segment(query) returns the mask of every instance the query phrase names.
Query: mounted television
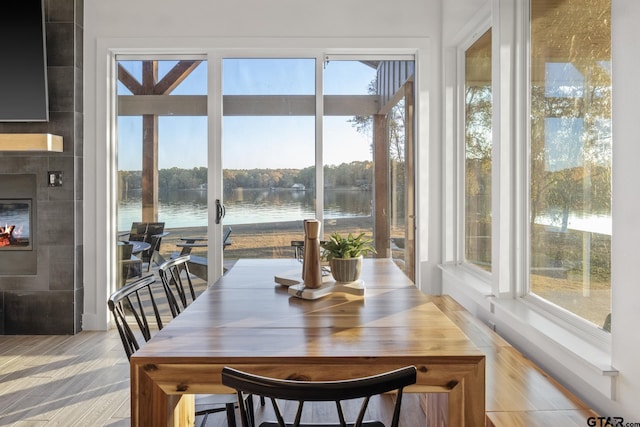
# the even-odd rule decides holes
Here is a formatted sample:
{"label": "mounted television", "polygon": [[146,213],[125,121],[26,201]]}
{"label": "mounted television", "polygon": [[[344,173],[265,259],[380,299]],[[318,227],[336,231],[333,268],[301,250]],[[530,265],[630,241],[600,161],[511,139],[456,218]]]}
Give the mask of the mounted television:
{"label": "mounted television", "polygon": [[0,122],[17,122],[48,121],[48,95],[44,11],[43,0],[12,0],[9,7],[4,7],[0,15]]}

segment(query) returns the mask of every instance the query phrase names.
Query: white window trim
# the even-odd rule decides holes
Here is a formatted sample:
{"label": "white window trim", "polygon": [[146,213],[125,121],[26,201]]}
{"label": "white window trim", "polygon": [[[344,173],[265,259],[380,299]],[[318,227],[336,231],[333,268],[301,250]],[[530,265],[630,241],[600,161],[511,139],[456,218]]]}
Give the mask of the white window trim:
{"label": "white window trim", "polygon": [[[481,268],[467,261],[465,256],[466,248],[465,216],[466,208],[466,190],[465,186],[466,182],[466,143],[465,139],[466,133],[466,118],[465,114],[466,106],[465,100],[466,90],[466,81],[465,77],[466,69],[466,51],[481,37],[488,31],[493,29],[490,15],[483,18],[471,33],[457,49],[457,61],[459,65],[457,78],[458,94],[457,123],[460,123],[457,135],[459,135],[457,143],[457,148],[456,152],[460,154],[456,157],[457,169],[458,191],[457,204],[460,208],[457,213],[458,241],[456,245],[457,258],[462,266],[469,271],[469,273],[477,276],[482,279],[490,281],[492,277],[492,273]],[[496,224],[492,224],[492,230],[495,225]],[[493,240],[493,230],[492,232],[492,242]]]}
{"label": "white window trim", "polygon": [[587,321],[528,292],[529,272],[528,228],[529,194],[529,130],[527,117],[529,112],[529,78],[528,71],[529,21],[528,2],[521,4],[506,0],[492,0],[492,58],[494,139],[492,165],[494,183],[492,187],[492,273],[487,273],[464,261],[464,121],[462,113],[464,104],[464,52],[472,42],[488,28],[485,21],[475,19],[473,27],[466,26],[467,37],[460,37],[456,55],[457,64],[446,63],[457,70],[457,87],[452,91],[458,98],[447,100],[455,111],[452,130],[444,129],[454,137],[447,139],[447,187],[458,193],[453,197],[445,197],[444,212],[455,212],[455,229],[445,233],[445,254],[454,255],[454,259],[446,258],[441,268],[443,275],[443,293],[451,295],[470,311],[565,384],[573,384],[575,393],[589,400],[580,390],[581,386],[591,387],[610,399],[615,399],[615,379],[617,372],[611,365],[611,339],[609,334]]}
{"label": "white window trim", "polygon": [[[171,56],[204,55],[209,59],[218,56],[240,56],[271,57],[276,56],[322,55],[413,55],[416,62],[416,141],[423,141],[425,146],[416,145],[416,157],[421,165],[430,165],[431,142],[438,133],[428,124],[434,114],[429,107],[429,96],[434,87],[432,39],[425,37],[317,37],[285,38],[271,37],[249,38],[235,37],[97,37],[91,53],[96,57],[85,71],[85,88],[95,97],[94,101],[85,105],[85,134],[95,142],[85,147],[84,175],[85,179],[84,195],[85,213],[83,220],[85,256],[83,281],[92,285],[85,287],[84,299],[83,330],[106,330],[109,325],[109,314],[105,304],[110,286],[114,281],[112,267],[115,251],[107,242],[112,241],[117,231],[114,214],[110,208],[115,196],[113,137],[114,129],[110,118],[115,116],[115,101],[112,88],[116,81],[115,59],[117,55],[138,55],[142,53]],[[416,226],[418,234],[428,236],[430,231],[438,229],[439,223],[437,216],[429,217],[429,221],[420,219],[420,211],[429,212],[429,200],[425,196],[416,207]],[[430,259],[422,263],[428,252],[425,246],[429,240],[425,239],[416,246],[416,282],[421,288],[428,287],[422,283],[422,269],[437,270],[436,263]],[[208,125],[211,139],[221,131],[215,111],[222,107],[211,95],[208,102],[212,112]],[[435,187],[437,181],[430,178],[427,167],[416,167],[416,189]],[[214,153],[209,152],[209,164],[216,166],[219,160]],[[215,83],[210,77],[209,84],[211,94]]]}

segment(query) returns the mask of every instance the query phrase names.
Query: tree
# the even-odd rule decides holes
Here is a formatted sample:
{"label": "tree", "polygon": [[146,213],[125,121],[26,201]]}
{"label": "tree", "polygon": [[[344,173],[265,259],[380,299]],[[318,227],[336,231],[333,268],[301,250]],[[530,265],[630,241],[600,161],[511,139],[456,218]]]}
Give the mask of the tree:
{"label": "tree", "polygon": [[[405,132],[405,102],[403,98],[393,107],[387,116],[389,133],[388,137],[389,143],[389,157],[391,161],[404,162]],[[367,116],[357,115],[347,121],[359,132],[366,136],[372,141],[373,116]],[[371,95],[377,95],[377,79],[373,79],[369,84],[367,92]],[[373,150],[373,143],[370,148]]]}

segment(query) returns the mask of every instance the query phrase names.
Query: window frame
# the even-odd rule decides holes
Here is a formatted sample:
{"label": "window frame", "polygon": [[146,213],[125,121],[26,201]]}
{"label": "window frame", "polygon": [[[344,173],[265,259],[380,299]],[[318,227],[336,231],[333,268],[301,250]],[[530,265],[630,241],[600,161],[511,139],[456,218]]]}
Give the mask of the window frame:
{"label": "window frame", "polygon": [[[560,323],[570,330],[586,338],[591,344],[610,352],[611,344],[611,334],[584,318],[563,308],[544,298],[535,294],[531,290],[530,277],[531,255],[531,231],[528,227],[528,222],[524,221],[520,239],[524,257],[523,273],[517,289],[517,293],[525,303],[538,312]],[[520,87],[522,103],[525,113],[523,119],[525,126],[523,138],[526,148],[526,156],[522,159],[526,169],[526,180],[524,184],[523,198],[519,201],[528,217],[531,211],[531,164],[530,157],[532,140],[531,135],[531,63],[531,4],[531,0],[527,0],[523,6],[520,16],[522,28],[521,36],[526,47],[522,53],[522,58],[524,74],[524,78]]]}
{"label": "window frame", "polygon": [[[458,235],[457,258],[462,266],[471,273],[484,280],[490,281],[493,274],[493,264],[490,272],[466,260],[466,189],[466,116],[465,112],[466,102],[466,51],[488,31],[492,30],[493,39],[493,27],[491,18],[487,16],[479,25],[475,26],[474,30],[457,49],[458,74],[457,78],[459,98],[457,115],[460,123],[458,134],[459,134],[457,152],[461,153],[457,158],[458,181],[457,202],[460,207],[457,218]],[[492,82],[492,116],[495,99],[493,95],[493,88],[496,82]],[[492,67],[496,65],[492,46]],[[495,132],[492,132],[492,148],[495,143]],[[495,119],[492,117],[493,127],[495,127]],[[492,241],[494,224],[492,222]],[[492,246],[492,264],[494,254]],[[494,195],[492,189],[492,201]]]}
{"label": "window frame", "polygon": [[[530,1],[520,5],[500,3],[500,8],[490,11],[489,15],[470,23],[456,45],[455,62],[456,70],[455,129],[453,176],[455,192],[454,209],[456,216],[454,240],[446,239],[445,245],[452,244],[453,261],[445,259],[443,269],[449,274],[451,264],[462,269],[457,275],[467,285],[466,294],[491,298],[491,311],[494,303],[516,304],[520,316],[529,311],[550,321],[558,329],[585,340],[590,345],[610,354],[611,343],[610,334],[583,318],[562,308],[543,298],[530,292],[529,280],[530,260],[530,234],[528,217],[530,210],[530,103]],[[488,272],[465,260],[465,85],[465,51],[490,28],[492,31],[493,131],[492,166],[492,271]]]}

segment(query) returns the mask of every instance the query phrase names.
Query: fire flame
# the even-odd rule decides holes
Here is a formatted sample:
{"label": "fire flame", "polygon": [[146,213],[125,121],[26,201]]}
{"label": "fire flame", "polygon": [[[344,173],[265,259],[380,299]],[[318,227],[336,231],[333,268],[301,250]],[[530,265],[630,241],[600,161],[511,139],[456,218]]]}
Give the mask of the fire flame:
{"label": "fire flame", "polygon": [[23,228],[23,225],[16,227],[15,225],[11,225],[5,224],[5,227],[0,227],[0,247],[9,246],[16,244],[17,238],[21,236]]}

